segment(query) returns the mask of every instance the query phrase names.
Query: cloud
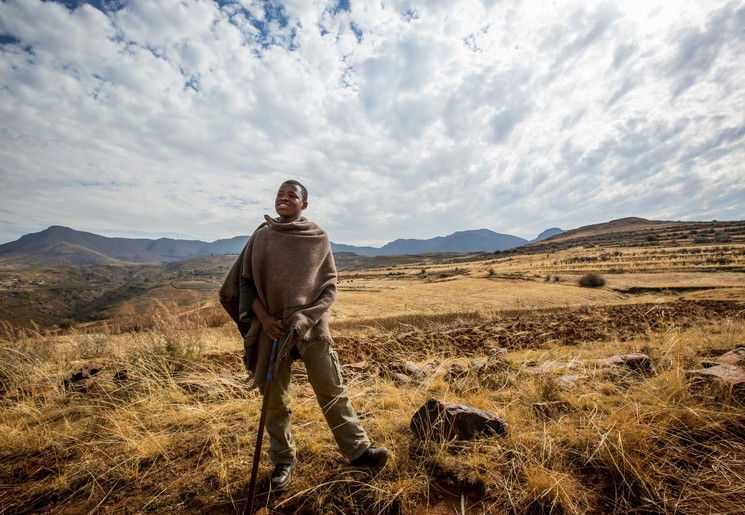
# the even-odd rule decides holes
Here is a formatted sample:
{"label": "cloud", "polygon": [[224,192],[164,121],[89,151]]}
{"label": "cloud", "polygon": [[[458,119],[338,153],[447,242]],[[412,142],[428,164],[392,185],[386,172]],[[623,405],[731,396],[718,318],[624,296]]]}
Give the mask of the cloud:
{"label": "cloud", "polygon": [[668,63],[667,69],[673,80],[672,89],[673,98],[678,96],[696,84],[701,78],[705,78],[707,74],[717,63],[720,52],[726,52],[728,46],[743,49],[745,45],[742,41],[742,28],[745,21],[745,6],[731,2],[722,8],[710,13],[703,30],[698,27],[685,27],[681,28],[671,35],[671,41],[674,45],[675,51]]}
{"label": "cloud", "polygon": [[424,238],[481,227],[531,238],[550,226],[569,228],[625,216],[743,219],[742,194],[744,71],[741,65],[745,5],[740,1],[711,5],[699,2],[592,2],[580,0],[535,5],[523,2],[329,2],[232,0],[61,2],[10,0],[0,3],[0,181],[0,242],[56,224],[107,234],[177,234],[209,241],[249,233],[271,208],[275,188],[289,176],[300,180],[311,189],[308,216],[323,224],[336,242],[379,245],[397,238]]}

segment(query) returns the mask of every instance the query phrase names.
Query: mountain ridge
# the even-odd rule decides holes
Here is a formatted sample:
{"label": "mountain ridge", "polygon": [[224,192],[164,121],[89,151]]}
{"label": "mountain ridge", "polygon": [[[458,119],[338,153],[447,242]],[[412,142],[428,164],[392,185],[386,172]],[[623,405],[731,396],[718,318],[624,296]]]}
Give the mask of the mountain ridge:
{"label": "mountain ridge", "polygon": [[[150,263],[175,261],[201,256],[238,254],[249,239],[248,235],[216,240],[212,242],[166,238],[153,239],[137,238],[107,237],[58,225],[53,225],[42,231],[21,236],[18,240],[0,245],[0,259],[36,265],[77,264]],[[456,231],[452,234],[428,239],[398,239],[379,247],[346,245],[331,242],[332,252],[349,252],[365,257],[419,254],[437,252],[455,253],[488,252],[507,249],[526,244],[529,240],[507,234],[497,233],[488,229]],[[550,229],[541,233],[535,241],[543,235],[560,229]]]}

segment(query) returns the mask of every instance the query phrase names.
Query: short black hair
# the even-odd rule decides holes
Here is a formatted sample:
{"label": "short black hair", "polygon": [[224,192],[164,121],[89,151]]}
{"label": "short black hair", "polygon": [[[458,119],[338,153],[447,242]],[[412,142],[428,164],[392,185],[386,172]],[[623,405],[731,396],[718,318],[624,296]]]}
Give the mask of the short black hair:
{"label": "short black hair", "polygon": [[292,180],[287,180],[282,183],[285,184],[292,184],[297,186],[301,189],[303,201],[307,203],[308,197],[308,193],[306,187],[304,186],[299,182],[291,179]]}

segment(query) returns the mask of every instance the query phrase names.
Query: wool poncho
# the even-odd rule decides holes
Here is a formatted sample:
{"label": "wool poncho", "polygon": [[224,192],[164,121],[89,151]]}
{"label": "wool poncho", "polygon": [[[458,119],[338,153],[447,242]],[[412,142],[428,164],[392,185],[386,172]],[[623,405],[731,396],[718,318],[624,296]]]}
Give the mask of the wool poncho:
{"label": "wool poncho", "polygon": [[250,306],[241,306],[241,283],[254,285],[256,295],[269,314],[282,322],[288,333],[281,336],[276,363],[285,358],[298,338],[304,340],[324,339],[331,341],[329,326],[329,309],[335,299],[336,293],[337,273],[327,234],[321,227],[303,217],[293,222],[283,223],[265,215],[265,222],[257,228],[241,252],[225,280],[219,293],[221,303],[236,323],[244,339],[244,360],[252,385],[263,388],[270,359],[271,340],[263,331],[257,317],[241,318],[241,312],[249,311]]}

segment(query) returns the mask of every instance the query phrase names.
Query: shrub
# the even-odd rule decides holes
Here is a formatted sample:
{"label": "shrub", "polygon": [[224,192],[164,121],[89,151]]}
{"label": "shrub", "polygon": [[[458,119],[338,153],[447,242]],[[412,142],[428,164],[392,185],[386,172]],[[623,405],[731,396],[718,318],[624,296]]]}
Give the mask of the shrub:
{"label": "shrub", "polygon": [[65,318],[65,319],[60,320],[59,324],[58,324],[61,329],[65,329],[66,330],[70,329],[75,328],[77,324],[75,320],[69,318]]}
{"label": "shrub", "polygon": [[606,283],[604,278],[598,274],[589,273],[582,276],[579,280],[579,286],[584,287],[592,288],[603,287]]}

